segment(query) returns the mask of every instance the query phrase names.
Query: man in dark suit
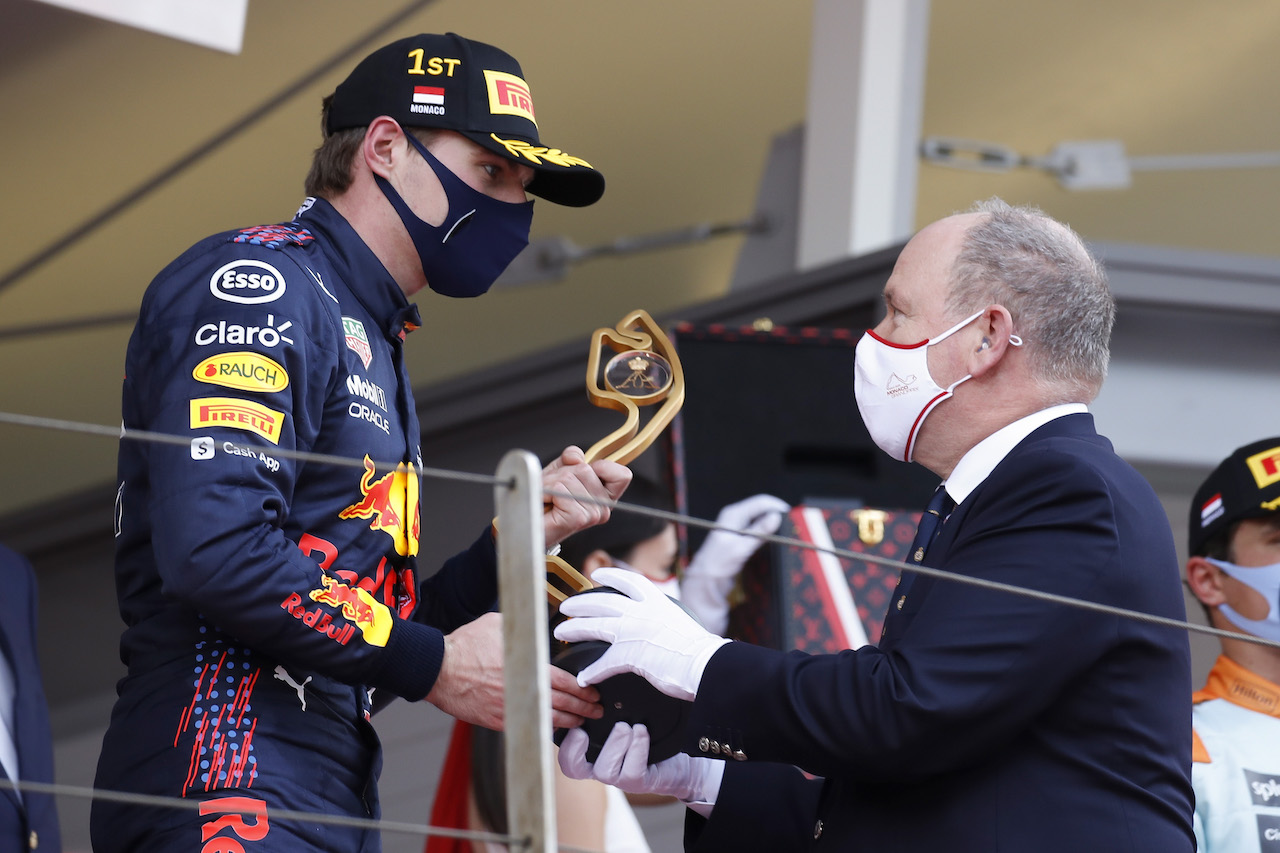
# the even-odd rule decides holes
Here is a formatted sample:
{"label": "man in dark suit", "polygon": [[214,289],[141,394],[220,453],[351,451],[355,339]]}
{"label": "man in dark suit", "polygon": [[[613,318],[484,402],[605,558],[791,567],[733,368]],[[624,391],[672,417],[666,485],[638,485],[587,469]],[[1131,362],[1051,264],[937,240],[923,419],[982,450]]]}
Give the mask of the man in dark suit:
{"label": "man in dark suit", "polygon": [[[625,594],[577,596],[560,607],[571,618],[555,632],[565,640],[602,639],[614,645],[579,677],[592,684],[621,671],[637,671],[665,693],[694,701],[685,754],[648,766],[648,732],[619,723],[593,765],[585,761],[586,736],[566,737],[560,756],[565,771],[640,790],[673,794],[690,804],[685,843],[690,850],[1025,851],[1191,852],[1189,645],[1185,632],[907,571],[892,601],[880,644],[832,655],[787,653],[712,638],[639,579],[602,569],[595,578]],[[1074,232],[1039,212],[994,200],[926,227],[905,247],[884,290],[886,317],[858,345],[855,374],[859,409],[877,445],[898,458],[919,462],[944,479],[911,550],[915,561],[957,575],[1021,586],[1177,619],[1185,618],[1178,564],[1166,515],[1149,485],[1096,432],[1087,407],[1105,378],[1114,305],[1103,271]]]}
{"label": "man in dark suit", "polygon": [[[36,652],[36,620],[37,600],[34,574],[29,563],[18,553],[0,545],[0,629],[0,778],[49,783],[53,781],[53,754],[47,707]],[[60,837],[54,797],[4,786],[0,788],[0,851],[60,851]]]}

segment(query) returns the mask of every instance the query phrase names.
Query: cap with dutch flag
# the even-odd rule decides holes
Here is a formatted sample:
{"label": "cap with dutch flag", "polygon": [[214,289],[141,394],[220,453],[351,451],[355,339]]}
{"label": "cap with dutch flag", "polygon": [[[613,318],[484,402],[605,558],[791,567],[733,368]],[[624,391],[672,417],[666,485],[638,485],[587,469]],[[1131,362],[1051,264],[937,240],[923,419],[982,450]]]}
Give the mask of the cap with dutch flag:
{"label": "cap with dutch flag", "polygon": [[389,116],[403,126],[453,130],[496,154],[534,169],[535,175],[527,190],[554,203],[578,207],[595,203],[604,193],[604,177],[588,161],[542,143],[530,88],[516,59],[495,47],[451,33],[417,35],[388,44],[363,59],[334,91],[326,116],[325,133],[366,126],[379,116]]}
{"label": "cap with dutch flag", "polygon": [[1237,449],[1218,466],[1200,486],[1192,500],[1189,522],[1189,554],[1203,556],[1203,548],[1210,539],[1229,531],[1232,525],[1244,519],[1263,516],[1280,511],[1280,436],[1255,442]]}

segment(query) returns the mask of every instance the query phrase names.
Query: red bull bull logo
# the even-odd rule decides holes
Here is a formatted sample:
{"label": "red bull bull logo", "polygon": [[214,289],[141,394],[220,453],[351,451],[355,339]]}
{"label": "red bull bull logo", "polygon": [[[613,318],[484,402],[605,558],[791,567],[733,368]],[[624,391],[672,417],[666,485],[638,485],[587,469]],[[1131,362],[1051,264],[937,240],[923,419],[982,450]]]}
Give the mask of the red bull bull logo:
{"label": "red bull bull logo", "polygon": [[344,519],[371,519],[370,529],[383,531],[391,536],[397,553],[402,556],[412,556],[418,553],[420,529],[419,480],[412,464],[401,463],[395,470],[375,480],[376,466],[367,454],[364,458],[364,471],[359,484],[363,499],[342,510],[338,517]]}
{"label": "red bull bull logo", "polygon": [[[388,559],[384,556],[379,562],[372,576],[360,576],[354,572],[342,569],[332,569],[332,575],[345,583],[365,589],[375,598],[392,609],[402,618],[408,618],[416,607],[417,597],[417,587],[415,573],[412,567],[396,568],[388,564]],[[332,543],[311,534],[303,534],[298,543],[300,550],[318,562],[322,570],[329,571],[338,557],[338,549]],[[300,598],[293,605],[300,603]]]}
{"label": "red bull bull logo", "polygon": [[[329,575],[322,575],[321,588],[310,591],[307,596],[315,602],[337,608],[343,618],[352,623],[361,632],[366,643],[384,648],[388,640],[393,618],[387,606],[378,602],[367,590],[357,586],[349,586]],[[352,633],[352,625],[342,626],[334,625],[330,616],[322,611],[307,611],[300,595],[292,594],[280,605],[305,623],[345,645]]]}

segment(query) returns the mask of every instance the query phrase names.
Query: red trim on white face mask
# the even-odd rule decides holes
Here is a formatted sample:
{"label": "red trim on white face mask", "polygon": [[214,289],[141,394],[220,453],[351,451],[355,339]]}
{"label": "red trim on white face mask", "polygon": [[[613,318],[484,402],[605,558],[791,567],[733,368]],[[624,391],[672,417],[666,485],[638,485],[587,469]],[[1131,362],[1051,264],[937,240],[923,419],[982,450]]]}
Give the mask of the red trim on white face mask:
{"label": "red trim on white face mask", "polygon": [[879,342],[893,348],[907,350],[926,346],[931,342],[927,338],[917,343],[911,344],[901,344],[890,341],[876,334],[874,330],[868,329],[866,333]]}
{"label": "red trim on white face mask", "polygon": [[903,462],[912,462],[914,446],[918,431],[928,413],[939,403],[952,395],[952,390],[948,389],[933,398],[924,406],[915,420],[909,432],[905,446]]}

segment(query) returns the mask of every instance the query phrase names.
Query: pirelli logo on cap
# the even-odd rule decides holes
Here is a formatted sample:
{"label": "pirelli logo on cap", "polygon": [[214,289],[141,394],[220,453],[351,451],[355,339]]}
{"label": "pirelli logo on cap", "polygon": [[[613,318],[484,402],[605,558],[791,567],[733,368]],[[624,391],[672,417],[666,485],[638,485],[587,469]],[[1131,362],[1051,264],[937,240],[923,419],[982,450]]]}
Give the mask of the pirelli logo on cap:
{"label": "pirelli logo on cap", "polygon": [[519,77],[508,73],[485,69],[484,73],[488,96],[490,114],[507,114],[522,117],[537,125],[533,104],[528,85]]}
{"label": "pirelli logo on cap", "polygon": [[284,417],[283,413],[254,402],[237,398],[219,397],[194,398],[190,402],[190,428],[225,427],[254,433],[278,445]]}
{"label": "pirelli logo on cap", "polygon": [[1246,459],[1246,463],[1255,480],[1259,489],[1263,489],[1275,483],[1280,481],[1280,445],[1253,455]]}

